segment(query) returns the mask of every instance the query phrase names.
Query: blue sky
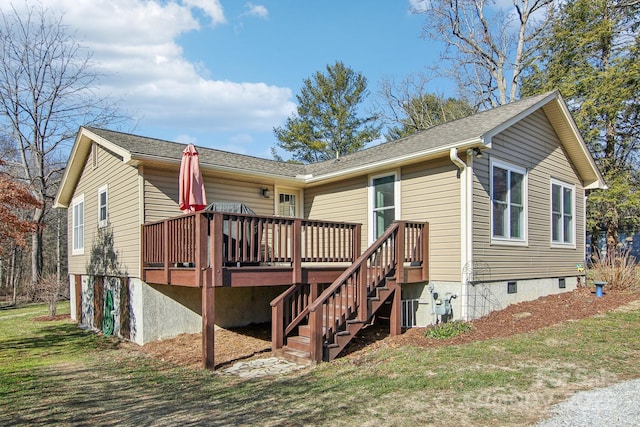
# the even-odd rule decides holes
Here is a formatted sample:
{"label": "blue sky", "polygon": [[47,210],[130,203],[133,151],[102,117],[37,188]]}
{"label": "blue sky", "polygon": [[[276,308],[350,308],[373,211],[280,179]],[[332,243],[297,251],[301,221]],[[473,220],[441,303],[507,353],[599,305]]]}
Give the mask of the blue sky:
{"label": "blue sky", "polygon": [[[93,51],[97,70],[104,74],[100,89],[122,99],[122,108],[137,119],[128,131],[142,135],[270,158],[270,147],[277,145],[272,129],[283,124],[286,118],[295,112],[295,95],[299,93],[303,80],[338,60],[367,77],[370,91],[367,104],[373,101],[383,77],[400,79],[411,73],[424,72],[427,66],[438,60],[439,51],[427,40],[420,38],[424,17],[410,13],[410,7],[418,0],[327,0],[323,1],[289,0],[242,1],[226,0],[41,0],[46,7],[64,13],[65,22],[76,31],[81,43]],[[445,94],[446,83],[440,82],[434,91]]]}

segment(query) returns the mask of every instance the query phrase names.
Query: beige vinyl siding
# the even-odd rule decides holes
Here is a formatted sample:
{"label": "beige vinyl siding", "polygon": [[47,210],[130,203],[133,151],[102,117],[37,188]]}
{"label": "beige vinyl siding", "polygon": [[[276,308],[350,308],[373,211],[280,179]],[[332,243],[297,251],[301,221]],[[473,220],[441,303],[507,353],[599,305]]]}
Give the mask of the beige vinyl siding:
{"label": "beige vinyl siding", "polygon": [[145,166],[143,171],[144,177],[144,222],[149,222],[158,221],[182,214],[178,207],[178,192],[179,188],[178,179],[179,168],[168,168],[158,169]]}
{"label": "beige vinyl siding", "polygon": [[[474,167],[476,175],[474,182],[474,245],[473,254],[474,260],[488,262],[491,269],[491,279],[498,280],[523,278],[541,278],[576,275],[576,265],[584,262],[585,227],[584,220],[584,189],[557,136],[543,112],[538,111],[495,137],[492,147],[484,157],[475,161]],[[528,238],[526,246],[497,244],[491,242],[490,162],[491,158],[516,166],[524,167],[527,171],[527,232]],[[550,193],[552,178],[575,185],[575,248],[559,248],[551,246],[551,228]]]}
{"label": "beige vinyl siding", "polygon": [[[416,221],[430,221],[430,246],[431,278],[435,280],[460,280],[460,190],[457,169],[447,158],[434,162],[424,163],[404,168],[401,172],[401,219]],[[309,188],[305,189],[305,216],[309,218],[362,223],[362,246],[363,250],[367,247],[368,225],[368,176],[361,176],[347,181]]]}
{"label": "beige vinyl siding", "polygon": [[427,221],[430,225],[430,280],[459,281],[461,276],[460,256],[461,246],[460,219],[460,180],[457,176],[457,169],[449,159],[443,159],[435,162],[424,163],[403,168],[401,188],[402,197],[401,211],[403,219],[415,221]]}
{"label": "beige vinyl siding", "polygon": [[[108,187],[108,227],[113,233],[113,250],[116,255],[120,274],[135,277],[139,276],[139,234],[138,173],[135,167],[125,165],[120,157],[98,146],[98,166],[93,168],[91,152],[87,158],[82,174],[74,193],[74,198],[84,193],[84,254],[69,256],[69,272],[73,274],[83,274],[94,265],[104,265],[104,259],[91,259],[92,250],[100,245],[98,222],[98,189],[104,185]],[[72,209],[69,209],[69,253],[71,254],[72,236]],[[106,248],[99,248],[98,253],[104,253]]]}
{"label": "beige vinyl siding", "polygon": [[367,235],[368,201],[367,190],[368,180],[367,176],[362,176],[347,180],[315,187],[307,188],[304,194],[304,214],[305,218],[331,221],[350,222],[362,224],[362,236],[361,246],[363,250],[367,248]]}
{"label": "beige vinyl siding", "polygon": [[[274,215],[274,190],[272,185],[266,185],[254,182],[243,181],[219,177],[207,172],[203,172],[207,199],[208,203],[228,201],[244,203],[255,212],[260,215]],[[179,172],[178,168],[152,168],[147,166],[144,170],[145,184],[145,222],[150,222],[160,220],[182,214],[178,207],[178,176]],[[270,190],[270,198],[263,197],[261,191],[264,187]]]}

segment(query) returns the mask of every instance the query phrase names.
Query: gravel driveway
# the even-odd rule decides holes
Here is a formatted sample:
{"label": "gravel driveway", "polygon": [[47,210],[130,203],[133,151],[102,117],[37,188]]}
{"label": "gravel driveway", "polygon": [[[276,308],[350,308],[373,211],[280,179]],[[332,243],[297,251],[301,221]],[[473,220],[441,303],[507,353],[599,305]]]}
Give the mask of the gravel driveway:
{"label": "gravel driveway", "polygon": [[580,392],[568,399],[554,406],[550,411],[551,417],[537,424],[538,427],[583,426],[606,426],[611,427],[640,425],[640,378],[616,384],[612,386]]}

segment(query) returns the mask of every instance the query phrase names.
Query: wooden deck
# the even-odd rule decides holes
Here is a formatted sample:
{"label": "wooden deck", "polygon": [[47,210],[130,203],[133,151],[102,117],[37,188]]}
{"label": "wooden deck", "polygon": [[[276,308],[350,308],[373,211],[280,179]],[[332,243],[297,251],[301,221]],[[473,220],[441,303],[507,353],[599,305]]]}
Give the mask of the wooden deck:
{"label": "wooden deck", "polygon": [[306,283],[332,283],[360,254],[361,224],[320,221],[292,218],[211,212],[198,212],[142,225],[142,279],[148,283],[195,287],[202,287],[206,282],[213,286],[270,286]]}
{"label": "wooden deck", "polygon": [[206,368],[214,369],[215,287],[290,286],[288,290],[272,302],[273,348],[276,353],[289,349],[314,362],[333,359],[360,328],[369,321],[381,305],[388,300],[392,301],[392,334],[400,332],[400,284],[427,281],[429,275],[428,252],[428,223],[397,221],[371,246],[361,253],[361,224],[232,213],[202,211],[142,225],[141,278],[148,283],[202,288],[203,363]]}

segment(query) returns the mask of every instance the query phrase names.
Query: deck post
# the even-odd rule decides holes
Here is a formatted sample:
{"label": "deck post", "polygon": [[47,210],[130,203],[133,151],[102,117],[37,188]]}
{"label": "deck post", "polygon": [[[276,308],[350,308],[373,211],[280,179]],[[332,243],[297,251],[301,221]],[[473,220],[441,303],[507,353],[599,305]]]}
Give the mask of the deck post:
{"label": "deck post", "polygon": [[169,252],[169,225],[168,227],[169,221],[164,219],[163,224],[163,234],[162,238],[163,242],[163,246],[164,276],[166,285],[171,283],[170,278]]}
{"label": "deck post", "polygon": [[353,244],[352,250],[353,252],[351,262],[355,262],[361,254],[361,230],[362,224],[356,224],[353,230],[353,239],[352,246]]}
{"label": "deck post", "polygon": [[301,219],[295,219],[293,223],[292,250],[292,275],[293,273],[292,282],[294,284],[298,284],[302,283],[302,270],[301,263],[302,259],[301,255],[302,223]]}
{"label": "deck post", "polygon": [[428,222],[424,224],[422,232],[422,275],[421,280],[425,281],[429,280],[429,224]]}
{"label": "deck post", "polygon": [[215,288],[212,283],[211,275],[207,273],[207,277],[202,287],[202,344],[203,366],[207,369],[215,369],[214,351],[215,300]]}
{"label": "deck post", "polygon": [[323,337],[322,326],[322,307],[320,307],[316,310],[310,311],[309,315],[310,335],[310,358],[312,362],[320,363],[323,358],[323,350],[322,341]]}
{"label": "deck post", "polygon": [[282,348],[284,344],[284,340],[283,331],[284,327],[283,323],[284,301],[283,299],[279,299],[276,305],[272,306],[272,352]]}
{"label": "deck post", "polygon": [[223,286],[223,238],[222,240],[223,232],[223,224],[224,218],[221,212],[214,212],[211,220],[210,235],[210,267],[213,271],[213,277],[212,286]]}
{"label": "deck post", "polygon": [[365,322],[368,320],[369,316],[368,291],[367,286],[370,280],[370,276],[375,275],[375,272],[370,268],[365,265],[360,267],[355,279],[355,288],[354,293],[357,299],[358,310],[357,315],[358,320]]}
{"label": "deck post", "polygon": [[405,281],[404,273],[405,251],[406,244],[405,239],[405,222],[400,222],[397,231],[395,242],[395,254],[394,254],[396,266],[396,283],[400,284]]}
{"label": "deck post", "polygon": [[401,334],[401,311],[402,313],[401,304],[401,286],[396,282],[394,291],[393,292],[391,308],[390,325],[390,336],[395,336]]}
{"label": "deck post", "polygon": [[195,218],[196,224],[196,229],[195,231],[196,235],[195,242],[196,246],[195,248],[196,252],[195,263],[196,284],[199,288],[203,286],[203,271],[207,265],[207,259],[209,255],[207,249],[208,238],[207,227],[207,223],[205,220],[205,215],[201,213],[197,213]]}
{"label": "deck post", "polygon": [[310,291],[308,305],[309,305],[318,298],[319,294],[319,284],[317,283],[311,283],[310,286]]}

